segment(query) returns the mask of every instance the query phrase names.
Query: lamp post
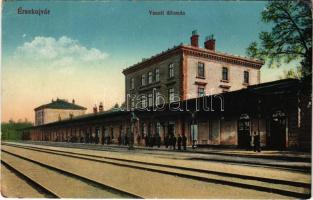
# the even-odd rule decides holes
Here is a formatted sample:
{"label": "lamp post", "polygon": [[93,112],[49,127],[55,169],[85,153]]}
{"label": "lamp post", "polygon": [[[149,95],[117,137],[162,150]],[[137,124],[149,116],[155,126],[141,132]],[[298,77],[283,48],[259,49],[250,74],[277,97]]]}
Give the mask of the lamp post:
{"label": "lamp post", "polygon": [[131,126],[129,134],[129,145],[128,149],[131,150],[135,149],[134,148],[133,146],[134,144],[134,139],[135,125],[139,119],[138,118],[132,110],[131,115],[131,117],[130,122]]}

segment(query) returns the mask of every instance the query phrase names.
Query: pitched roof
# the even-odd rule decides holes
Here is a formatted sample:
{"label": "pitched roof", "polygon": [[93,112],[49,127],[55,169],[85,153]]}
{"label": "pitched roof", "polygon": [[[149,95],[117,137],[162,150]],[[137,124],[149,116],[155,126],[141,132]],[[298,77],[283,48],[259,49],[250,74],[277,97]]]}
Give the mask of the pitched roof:
{"label": "pitched roof", "polygon": [[86,110],[87,108],[77,105],[73,103],[69,103],[68,101],[61,99],[57,99],[57,100],[50,102],[52,103],[42,105],[34,109],[35,111],[41,109],[49,108],[50,109],[58,109],[75,110]]}
{"label": "pitched roof", "polygon": [[24,129],[22,130],[26,130],[39,127],[45,127],[57,125],[60,125],[72,122],[80,122],[84,121],[97,119],[101,118],[114,116],[117,115],[126,115],[130,113],[130,111],[128,111],[118,108],[120,109],[113,109],[105,111],[95,113],[91,113],[75,116],[72,118],[70,118],[64,119],[60,121],[56,121],[48,123],[30,127]]}

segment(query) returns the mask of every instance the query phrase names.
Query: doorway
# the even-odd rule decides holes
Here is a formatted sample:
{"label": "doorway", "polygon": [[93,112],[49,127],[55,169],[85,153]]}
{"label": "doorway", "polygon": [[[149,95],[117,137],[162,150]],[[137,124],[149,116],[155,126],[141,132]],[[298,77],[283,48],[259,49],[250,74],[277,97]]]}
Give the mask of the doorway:
{"label": "doorway", "polygon": [[242,148],[246,148],[246,149],[250,147],[250,142],[251,138],[250,133],[250,119],[249,115],[245,114],[242,114],[238,122],[238,147]]}
{"label": "doorway", "polygon": [[276,149],[284,149],[286,146],[286,138],[287,122],[287,118],[284,112],[280,111],[277,111],[272,114],[272,118],[270,124],[270,134],[268,139],[269,143],[269,146]]}

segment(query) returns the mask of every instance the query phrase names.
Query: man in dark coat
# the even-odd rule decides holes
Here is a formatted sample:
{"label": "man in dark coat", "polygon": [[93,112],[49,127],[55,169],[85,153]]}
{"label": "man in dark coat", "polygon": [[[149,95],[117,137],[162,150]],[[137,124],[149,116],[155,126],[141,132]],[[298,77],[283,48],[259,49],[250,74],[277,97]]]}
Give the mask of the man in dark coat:
{"label": "man in dark coat", "polygon": [[108,144],[111,144],[111,139],[109,135],[108,138]]}
{"label": "man in dark coat", "polygon": [[167,134],[164,139],[164,143],[166,148],[168,148],[169,144],[169,135]]}
{"label": "man in dark coat", "polygon": [[145,144],[146,148],[148,145],[148,138],[146,134],[144,136]]}
{"label": "man in dark coat", "polygon": [[121,133],[120,135],[119,133],[118,140],[118,144],[121,145],[122,143]]}
{"label": "man in dark coat", "polygon": [[182,139],[181,135],[179,135],[177,140],[178,150],[181,150],[182,140]]}
{"label": "man in dark coat", "polygon": [[150,138],[150,147],[153,147],[155,144],[155,135],[151,135]]}
{"label": "man in dark coat", "polygon": [[173,135],[169,135],[169,139],[168,144],[170,148],[171,149],[172,149],[173,143]]}
{"label": "man in dark coat", "polygon": [[260,137],[259,133],[254,132],[254,142],[253,140],[254,144],[254,151],[257,152],[255,151],[261,152],[260,143]]}
{"label": "man in dark coat", "polygon": [[185,135],[183,135],[182,138],[182,142],[183,150],[186,150],[187,139]]}
{"label": "man in dark coat", "polygon": [[176,148],[176,144],[177,140],[175,136],[176,135],[173,135],[172,140],[173,150],[177,149]]}
{"label": "man in dark coat", "polygon": [[156,144],[158,148],[160,148],[161,142],[161,138],[159,134],[157,134],[156,139]]}
{"label": "man in dark coat", "polygon": [[137,141],[137,144],[140,145],[141,139],[141,138],[140,134],[137,134],[137,139],[136,137]]}

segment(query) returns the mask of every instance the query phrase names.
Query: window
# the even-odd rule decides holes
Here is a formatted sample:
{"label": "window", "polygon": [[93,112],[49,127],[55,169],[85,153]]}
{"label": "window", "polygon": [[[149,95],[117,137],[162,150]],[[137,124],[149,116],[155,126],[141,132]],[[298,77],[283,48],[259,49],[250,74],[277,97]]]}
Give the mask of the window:
{"label": "window", "polygon": [[147,103],[147,97],[145,95],[143,103],[143,107],[146,108],[148,106]]}
{"label": "window", "polygon": [[228,79],[228,68],[224,67],[223,66],[222,73],[222,80],[223,80],[227,81]]}
{"label": "window", "polygon": [[131,106],[130,104],[131,109],[132,108],[135,108],[135,99],[131,98],[130,101]]}
{"label": "window", "polygon": [[161,125],[158,121],[155,125],[157,126],[155,128],[157,129],[155,131],[156,135],[160,135],[161,131]]}
{"label": "window", "polygon": [[146,75],[144,73],[141,77],[141,84],[142,86],[146,85]]}
{"label": "window", "polygon": [[135,88],[134,79],[135,78],[131,78],[130,81],[131,89],[134,89]]}
{"label": "window", "polygon": [[249,82],[249,72],[248,71],[244,71],[244,83],[248,84]]}
{"label": "window", "polygon": [[198,87],[198,97],[202,97],[205,96],[205,91],[204,87]]}
{"label": "window", "polygon": [[204,67],[204,63],[199,62],[198,65],[198,77],[205,77],[205,72],[204,69],[205,71]]}
{"label": "window", "polygon": [[172,62],[169,66],[169,78],[175,77],[174,76],[174,65]]}
{"label": "window", "polygon": [[170,88],[168,91],[169,102],[173,102],[174,100],[174,88]]}
{"label": "window", "polygon": [[152,106],[153,104],[153,94],[151,93],[149,94],[148,95],[148,106]]}
{"label": "window", "polygon": [[154,81],[153,80],[152,72],[148,72],[148,84],[150,84]]}
{"label": "window", "polygon": [[147,102],[146,97],[147,96],[143,95],[141,97],[141,108],[146,108],[147,106]]}
{"label": "window", "polygon": [[155,94],[155,105],[159,105],[160,103],[160,101],[161,95],[159,91],[158,90]]}
{"label": "window", "polygon": [[155,80],[157,83],[160,79],[160,73],[159,69],[155,69]]}

